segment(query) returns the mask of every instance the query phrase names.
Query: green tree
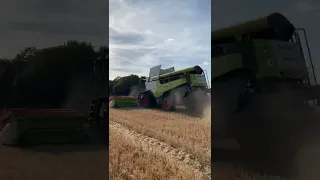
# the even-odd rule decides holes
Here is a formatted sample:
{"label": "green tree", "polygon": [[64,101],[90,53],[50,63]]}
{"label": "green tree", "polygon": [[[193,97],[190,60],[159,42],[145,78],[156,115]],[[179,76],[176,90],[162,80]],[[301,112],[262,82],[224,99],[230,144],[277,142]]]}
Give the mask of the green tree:
{"label": "green tree", "polygon": [[[12,97],[13,97],[13,106],[34,107],[60,107],[63,103],[68,93],[67,84],[74,76],[89,76],[93,71],[93,63],[96,59],[97,55],[90,43],[85,42],[69,41],[63,45],[41,49],[27,48],[14,59],[19,62],[23,60],[26,65],[19,74],[18,79],[17,77]],[[32,53],[28,53],[31,51],[32,49]]]}

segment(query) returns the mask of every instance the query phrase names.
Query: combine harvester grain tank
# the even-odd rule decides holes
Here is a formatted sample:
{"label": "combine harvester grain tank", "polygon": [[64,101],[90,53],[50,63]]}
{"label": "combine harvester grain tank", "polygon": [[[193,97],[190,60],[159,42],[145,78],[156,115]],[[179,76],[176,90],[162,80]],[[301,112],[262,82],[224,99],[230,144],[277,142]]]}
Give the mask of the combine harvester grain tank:
{"label": "combine harvester grain tank", "polygon": [[[267,16],[213,31],[211,35],[212,45],[212,86],[211,95],[214,103],[212,115],[212,127],[213,139],[227,139],[234,138],[240,146],[243,153],[257,160],[262,161],[264,165],[270,165],[275,168],[284,167],[290,167],[298,150],[311,138],[310,134],[319,132],[319,121],[310,116],[317,115],[313,108],[306,104],[307,101],[315,102],[319,95],[319,88],[317,84],[305,30],[296,28],[286,17],[278,13],[274,13]],[[308,51],[307,57],[304,53],[304,49]]]}

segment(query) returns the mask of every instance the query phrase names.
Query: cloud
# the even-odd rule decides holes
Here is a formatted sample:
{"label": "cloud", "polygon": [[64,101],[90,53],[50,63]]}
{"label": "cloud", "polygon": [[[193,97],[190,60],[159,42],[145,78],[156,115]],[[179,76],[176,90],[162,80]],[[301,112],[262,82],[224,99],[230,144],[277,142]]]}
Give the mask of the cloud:
{"label": "cloud", "polygon": [[313,11],[318,10],[319,10],[319,5],[311,3],[312,2],[304,1],[297,1],[299,2],[295,2],[294,5],[294,9],[299,12],[304,13]]}
{"label": "cloud", "polygon": [[5,57],[11,58],[18,52],[25,47],[30,46],[44,47],[61,44],[68,40],[72,40],[87,41],[96,46],[108,45],[108,25],[107,20],[109,7],[107,1],[103,0],[93,0],[89,2],[84,0],[69,0],[65,1],[61,0],[52,1],[46,0],[31,0],[27,1],[19,0],[3,0],[0,5],[0,24],[2,28],[0,28],[0,58]]}
{"label": "cloud", "polygon": [[123,0],[110,0],[109,25],[110,71],[109,75],[111,79],[120,76],[134,74],[147,76],[151,67],[161,64],[164,69],[173,66],[177,69],[185,68],[196,65],[200,65],[210,73],[210,64],[204,63],[211,61],[210,53],[211,49],[210,35],[211,29],[211,21],[210,0],[197,1],[199,0],[176,1],[166,0],[162,1],[152,0],[148,1],[140,0],[135,1]]}

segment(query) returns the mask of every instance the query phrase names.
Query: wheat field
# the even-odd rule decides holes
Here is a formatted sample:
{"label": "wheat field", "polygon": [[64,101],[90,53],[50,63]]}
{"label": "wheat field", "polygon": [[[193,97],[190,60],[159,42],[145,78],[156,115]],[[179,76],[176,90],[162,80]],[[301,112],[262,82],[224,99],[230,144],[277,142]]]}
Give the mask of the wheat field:
{"label": "wheat field", "polygon": [[2,146],[0,146],[0,179],[3,180],[69,180],[73,179],[88,180],[108,180],[108,173],[107,169],[108,165],[108,152],[106,146],[94,146],[72,145],[66,145],[64,146],[40,146],[27,149],[13,148]]}
{"label": "wheat field", "polygon": [[[305,161],[308,158],[304,157],[299,159],[300,171],[304,173],[299,177],[295,177],[289,178],[259,173],[229,162],[215,162],[211,165],[211,157],[210,116],[202,119],[188,116],[182,113],[168,112],[157,110],[133,109],[110,109],[109,119],[110,139],[110,158],[109,167],[111,172],[110,177],[114,179],[205,179],[234,180],[302,180],[313,179],[318,176],[313,174],[319,174],[315,167],[318,167],[320,160],[315,161],[318,150],[312,149],[303,152],[303,156],[310,156],[311,152],[313,153],[311,160]],[[312,168],[307,165],[312,163]],[[302,163],[301,159],[306,162]]]}

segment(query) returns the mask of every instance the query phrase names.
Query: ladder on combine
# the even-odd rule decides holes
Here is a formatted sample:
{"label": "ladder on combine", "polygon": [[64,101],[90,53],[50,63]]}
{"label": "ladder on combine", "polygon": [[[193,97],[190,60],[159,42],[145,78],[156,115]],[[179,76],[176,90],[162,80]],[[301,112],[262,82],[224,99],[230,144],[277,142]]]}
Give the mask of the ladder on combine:
{"label": "ladder on combine", "polygon": [[[318,86],[318,84],[315,72],[313,61],[310,49],[306,31],[304,28],[295,28],[294,34],[292,38],[292,41],[299,44],[300,49],[302,54],[303,55],[306,66],[307,79],[303,82],[305,83],[310,87],[314,87]],[[319,107],[320,103],[320,100],[317,99],[319,98],[317,98],[308,102],[309,104],[318,105]],[[301,33],[304,40],[304,44],[302,44],[301,35],[300,37]],[[306,53],[305,54],[305,49],[308,52]]]}
{"label": "ladder on combine", "polygon": [[[296,28],[293,37],[293,42],[295,42],[299,44],[301,52],[304,58],[307,69],[308,77],[307,75],[306,83],[311,86],[314,85],[318,85],[317,80],[314,68],[313,62],[309,45],[308,40],[305,29],[301,28]],[[304,47],[302,43],[300,34],[302,34],[305,41],[304,45]],[[307,52],[307,54],[305,53],[304,52],[305,49]]]}

